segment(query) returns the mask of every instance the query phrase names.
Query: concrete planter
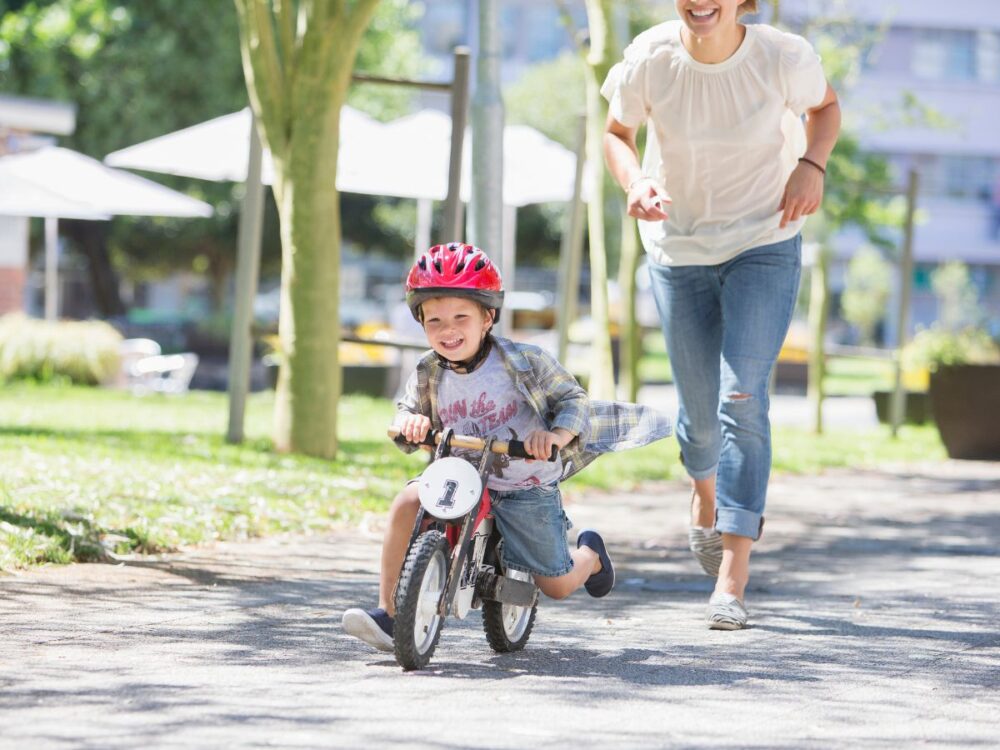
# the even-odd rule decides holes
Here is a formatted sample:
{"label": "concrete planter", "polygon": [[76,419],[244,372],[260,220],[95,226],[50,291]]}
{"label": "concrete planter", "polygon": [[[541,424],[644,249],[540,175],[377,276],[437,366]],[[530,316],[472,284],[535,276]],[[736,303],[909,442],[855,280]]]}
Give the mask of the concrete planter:
{"label": "concrete planter", "polygon": [[931,375],[930,386],[931,403],[935,421],[949,457],[960,459],[1000,460],[1000,364],[994,365],[959,365],[941,366]]}
{"label": "concrete planter", "polygon": [[[924,424],[932,419],[932,413],[930,397],[929,393],[924,391],[907,391],[905,395],[904,408],[904,422],[908,424]],[[891,413],[892,391],[874,391],[873,398],[875,403],[877,417],[880,423],[889,423],[891,419]]]}

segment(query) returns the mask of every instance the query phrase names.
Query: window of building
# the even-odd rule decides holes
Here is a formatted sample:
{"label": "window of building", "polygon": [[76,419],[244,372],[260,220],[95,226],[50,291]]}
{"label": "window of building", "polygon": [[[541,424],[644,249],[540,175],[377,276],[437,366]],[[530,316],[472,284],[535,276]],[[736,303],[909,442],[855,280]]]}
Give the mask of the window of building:
{"label": "window of building", "polygon": [[882,154],[890,163],[897,186],[904,190],[908,170],[915,167],[920,173],[920,191],[922,195],[980,201],[989,200],[1000,176],[1000,160],[984,156],[954,156],[935,154]]}
{"label": "window of building", "polygon": [[981,30],[978,34],[978,42],[976,51],[978,78],[980,82],[996,84],[1000,82],[1000,32],[987,30]]}
{"label": "window of building", "polygon": [[929,29],[922,29],[917,31],[911,59],[911,70],[915,76],[928,80],[976,80],[976,63],[977,36],[975,32],[966,31]]}
{"label": "window of building", "polygon": [[978,157],[963,157],[948,156],[940,158],[944,169],[944,193],[950,197],[982,199],[988,197],[992,186],[993,164],[991,160]]}

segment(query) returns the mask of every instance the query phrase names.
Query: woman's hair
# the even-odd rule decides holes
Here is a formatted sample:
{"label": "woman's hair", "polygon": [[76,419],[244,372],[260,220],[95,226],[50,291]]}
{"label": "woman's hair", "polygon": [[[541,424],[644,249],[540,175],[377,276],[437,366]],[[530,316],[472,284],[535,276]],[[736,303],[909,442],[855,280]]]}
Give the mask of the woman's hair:
{"label": "woman's hair", "polygon": [[758,12],[758,0],[745,0],[743,4],[738,9],[738,17],[749,13],[754,13]]}

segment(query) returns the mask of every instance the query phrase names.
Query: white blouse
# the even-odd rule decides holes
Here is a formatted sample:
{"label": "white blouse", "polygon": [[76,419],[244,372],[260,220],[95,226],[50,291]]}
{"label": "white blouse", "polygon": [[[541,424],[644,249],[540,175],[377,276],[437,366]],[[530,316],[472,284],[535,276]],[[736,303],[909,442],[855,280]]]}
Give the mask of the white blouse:
{"label": "white blouse", "polygon": [[670,219],[660,222],[639,221],[644,246],[653,261],[666,265],[717,265],[745,250],[789,239],[800,231],[804,218],[781,229],[779,207],[787,180],[806,147],[802,113],[822,103],[828,86],[817,54],[805,39],[765,25],[747,25],[743,43],[731,57],[717,65],[694,61],[680,40],[681,21],[671,21],[654,27],[639,35],[625,51],[624,60],[613,67],[601,89],[616,120],[629,127],[649,125],[643,172],[659,180],[673,201],[665,207]]}

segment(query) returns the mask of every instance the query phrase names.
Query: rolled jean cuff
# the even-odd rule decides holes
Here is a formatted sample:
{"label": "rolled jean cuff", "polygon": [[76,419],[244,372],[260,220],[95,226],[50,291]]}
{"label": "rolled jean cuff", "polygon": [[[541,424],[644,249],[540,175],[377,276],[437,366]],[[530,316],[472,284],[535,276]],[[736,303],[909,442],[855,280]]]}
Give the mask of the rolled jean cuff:
{"label": "rolled jean cuff", "polygon": [[704,480],[713,477],[717,474],[718,464],[715,464],[706,469],[698,471],[693,470],[685,465],[685,470],[690,477],[695,480]]}
{"label": "rolled jean cuff", "polygon": [[759,538],[763,524],[763,515],[754,512],[733,508],[717,508],[715,529],[721,533],[726,533],[750,538],[755,541]]}

